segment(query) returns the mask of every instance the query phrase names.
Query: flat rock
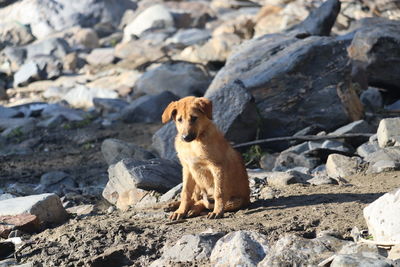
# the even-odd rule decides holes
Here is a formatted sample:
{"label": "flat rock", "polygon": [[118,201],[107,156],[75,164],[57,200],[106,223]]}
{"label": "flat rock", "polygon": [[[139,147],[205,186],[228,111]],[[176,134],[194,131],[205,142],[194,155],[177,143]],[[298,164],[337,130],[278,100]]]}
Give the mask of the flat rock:
{"label": "flat rock", "polygon": [[400,242],[400,188],[393,191],[385,194],[364,208],[363,213],[370,233],[374,237],[374,241],[378,243],[383,242],[396,244]]}
{"label": "flat rock", "polygon": [[7,137],[17,137],[26,134],[30,132],[35,128],[36,124],[36,120],[32,118],[11,118],[9,119],[0,119],[0,131],[2,131],[1,135]]}
{"label": "flat rock", "polygon": [[269,173],[267,177],[267,181],[270,186],[275,186],[280,187],[285,186],[290,184],[301,183],[306,183],[310,178],[311,180],[312,176],[296,171],[289,171],[285,172],[273,172]]}
{"label": "flat rock", "polygon": [[335,178],[340,178],[338,177],[344,178],[348,176],[356,174],[362,161],[360,158],[356,157],[348,157],[343,155],[337,154],[333,154],[329,155],[326,163],[326,167],[327,173],[330,177]]}
{"label": "flat rock", "polygon": [[256,266],[269,252],[269,245],[266,236],[256,232],[248,231],[236,231],[228,234],[218,240],[211,254],[210,261],[213,266]]}
{"label": "flat rock", "polygon": [[94,210],[94,205],[90,204],[88,205],[82,205],[76,206],[69,208],[66,209],[67,212],[71,214],[75,214],[79,216],[86,215],[87,215],[91,214]]}
{"label": "flat rock", "polygon": [[31,61],[21,66],[21,67],[14,75],[14,87],[26,85],[30,82],[34,80],[39,80],[40,78],[40,70],[38,66],[35,62]]}
{"label": "flat rock", "polygon": [[72,191],[76,188],[77,188],[77,185],[74,179],[68,174],[64,172],[60,171],[54,171],[43,174],[40,179],[40,184],[39,186],[35,188],[35,192],[40,193],[54,193],[60,196]]}
{"label": "flat rock", "polygon": [[345,267],[349,266],[360,267],[368,266],[375,267],[388,267],[393,266],[390,262],[383,257],[378,258],[374,258],[357,254],[345,254],[341,255],[336,255],[330,265],[332,267]]}
{"label": "flat rock", "polygon": [[64,95],[63,99],[68,102],[71,106],[78,108],[89,108],[93,106],[93,99],[96,98],[116,98],[118,97],[118,93],[114,92],[115,91],[99,88],[89,88],[85,86],[81,85],[70,90]]}
{"label": "flat rock", "polygon": [[385,148],[383,147],[394,146],[400,146],[400,118],[386,118],[388,119],[383,119],[380,121],[377,133],[378,141],[380,147]]}
{"label": "flat rock", "polygon": [[370,165],[369,164],[368,172],[371,173],[376,173],[387,172],[391,171],[400,170],[400,162],[392,160],[380,160],[376,162]]}
{"label": "flat rock", "polygon": [[374,153],[380,149],[378,142],[374,141],[372,142],[367,142],[358,147],[356,151],[358,155],[362,157],[363,158],[367,158],[370,154]]}
{"label": "flat rock", "polygon": [[312,169],[319,165],[321,163],[319,159],[314,157],[307,156],[306,154],[298,154],[293,152],[287,151],[281,153],[280,154],[275,161],[274,169],[272,170],[285,170],[290,169],[296,167],[304,167]]}
{"label": "flat rock", "polygon": [[368,155],[364,158],[365,161],[371,163],[369,164],[373,164],[379,161],[394,161],[392,162],[400,163],[400,147],[388,147],[386,148],[380,149]]}
{"label": "flat rock", "polygon": [[87,62],[92,65],[107,65],[113,63],[113,62],[115,59],[114,52],[114,48],[95,48],[97,49],[93,49],[90,54],[86,57]]}
{"label": "flat rock", "polygon": [[36,215],[28,214],[21,214],[19,215],[14,215],[0,216],[0,237],[5,238],[7,239],[10,232],[14,230],[20,230],[26,233],[32,233],[36,232],[40,230],[40,223],[37,216]]}
{"label": "flat rock", "polygon": [[0,216],[7,215],[12,215],[29,214],[36,215],[41,223],[56,223],[56,224],[64,222],[66,219],[66,212],[62,205],[60,200],[58,196],[54,194],[43,194],[39,195],[34,195],[23,197],[19,197],[0,201]]}
{"label": "flat rock", "polygon": [[115,139],[107,139],[102,142],[101,149],[102,154],[108,165],[116,164],[121,160],[127,158],[132,158],[136,160],[145,160],[150,159],[156,157],[152,153],[147,151],[140,147],[132,143],[125,142],[121,140]]}
{"label": "flat rock", "polygon": [[13,118],[18,116],[22,113],[12,108],[4,107],[0,105],[0,119],[5,118]]}

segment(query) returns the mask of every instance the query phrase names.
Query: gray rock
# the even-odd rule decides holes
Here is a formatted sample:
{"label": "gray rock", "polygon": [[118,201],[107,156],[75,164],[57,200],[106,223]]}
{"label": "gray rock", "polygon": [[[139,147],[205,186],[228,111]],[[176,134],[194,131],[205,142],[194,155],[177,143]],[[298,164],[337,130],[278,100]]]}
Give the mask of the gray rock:
{"label": "gray rock", "polygon": [[390,147],[382,149],[381,149],[373,153],[366,156],[364,160],[367,162],[370,162],[368,163],[373,164],[379,161],[384,160],[389,161],[400,162],[400,147]]}
{"label": "gray rock", "polygon": [[[213,106],[213,121],[224,134],[227,139],[234,142],[242,142],[250,140],[254,137],[257,130],[257,121],[258,117],[253,99],[240,82],[238,82],[226,87],[208,91],[204,96],[212,100]],[[154,134],[152,146],[159,154],[163,158],[176,160],[176,152],[174,146],[174,139],[176,135],[176,129],[172,122],[170,122]]]}
{"label": "gray rock", "polygon": [[367,142],[358,147],[356,151],[357,151],[357,154],[363,158],[366,158],[371,154],[379,150],[380,148],[377,142],[375,141],[373,142]]}
{"label": "gray rock", "polygon": [[356,267],[388,267],[393,266],[390,262],[383,257],[377,258],[373,258],[360,255],[356,254],[345,254],[341,255],[336,255],[330,265],[332,267],[345,267],[349,266]]}
{"label": "gray rock", "polygon": [[308,34],[309,35],[316,35],[329,36],[331,31],[332,26],[333,26],[340,11],[341,3],[339,0],[327,0],[318,8],[312,11],[308,17],[304,21],[288,30],[298,35]]}
{"label": "gray rock", "polygon": [[357,30],[351,43],[348,49],[349,56],[353,63],[353,72],[357,72],[360,79],[367,80],[368,84],[374,86],[388,89],[400,87],[400,70],[397,68],[393,68],[400,60],[400,55],[396,46],[396,44],[400,42],[400,31],[398,30],[400,26],[400,22],[395,20],[387,20],[381,19],[372,25],[363,27]]}
{"label": "gray rock", "polygon": [[124,122],[128,123],[141,122],[148,122],[146,123],[155,122],[161,122],[161,116],[163,112],[170,102],[174,101],[178,99],[178,97],[172,93],[168,91],[164,91],[159,93],[155,95],[146,95],[139,98],[135,100],[121,111],[121,118]]}
{"label": "gray rock", "polygon": [[10,199],[17,197],[13,195],[8,193],[3,193],[1,194],[0,195],[0,201]]}
{"label": "gray rock", "polygon": [[96,98],[117,98],[119,94],[114,91],[100,88],[89,88],[83,85],[80,85],[68,91],[68,93],[64,95],[63,99],[68,102],[71,106],[78,108],[89,108],[93,106],[93,99]]}
{"label": "gray rock", "polygon": [[284,266],[316,266],[322,261],[331,256],[343,246],[347,241],[340,240],[334,237],[326,235],[315,239],[306,239],[292,234],[288,234],[278,240],[275,245],[271,248],[268,254],[258,265],[260,267],[269,266],[267,267]]}
{"label": "gray rock", "polygon": [[53,172],[49,172],[42,175],[40,181],[40,185],[34,189],[38,194],[45,193],[54,193],[60,196],[64,195],[70,191],[71,191],[77,187],[77,185],[74,179],[68,174],[64,172],[60,171],[51,171]]}
{"label": "gray rock", "polygon": [[400,109],[400,100],[397,101],[389,105],[385,106],[385,110],[394,111],[399,111]]}
{"label": "gray rock", "polygon": [[369,166],[368,171],[370,173],[376,173],[387,172],[391,171],[400,170],[400,162],[399,162],[392,160],[380,160],[374,163]]}
{"label": "gray rock", "polygon": [[391,118],[383,119],[380,121],[377,133],[378,142],[380,147],[385,148],[383,147],[394,146],[400,146],[400,117],[396,118]]}
{"label": "gray rock", "polygon": [[195,261],[208,260],[215,245],[217,241],[221,238],[222,234],[218,233],[214,234],[205,233],[203,234],[195,234],[185,235],[180,238],[175,244],[168,244],[164,246],[163,251],[161,258],[149,266],[171,266],[175,263],[191,263]]}
{"label": "gray rock", "polygon": [[277,155],[275,154],[265,153],[261,158],[259,163],[261,168],[267,171],[271,171],[274,168],[276,159],[277,159]]}
{"label": "gray rock", "polygon": [[172,200],[181,193],[182,187],[182,183],[179,184],[168,191],[161,196],[159,200],[161,202],[168,202]]}
{"label": "gray rock", "polygon": [[17,137],[25,134],[30,132],[35,128],[36,124],[36,120],[32,118],[11,118],[9,119],[0,119],[0,131],[2,131],[1,135],[7,137]]}
{"label": "gray rock", "polygon": [[[372,126],[364,120],[358,120],[337,129],[333,132],[330,134],[337,135],[347,134],[354,133],[374,133],[376,132],[376,128]],[[363,143],[368,140],[368,137],[358,137],[360,138],[356,138],[346,139],[346,143],[356,146],[357,146]]]}
{"label": "gray rock", "polygon": [[25,197],[19,197],[0,201],[0,215],[17,215],[26,213],[36,215],[41,222],[45,223],[63,223],[66,219],[66,212],[62,205],[60,200],[58,196],[54,194],[43,194],[39,195],[33,195]]}
{"label": "gray rock", "polygon": [[265,236],[259,233],[250,231],[236,231],[228,234],[218,240],[211,254],[210,261],[213,266],[256,266],[269,252],[269,245]]}
{"label": "gray rock", "polygon": [[86,113],[80,110],[70,108],[60,104],[48,104],[43,110],[41,114],[43,118],[52,118],[56,116],[61,116],[65,118],[66,120],[71,121],[81,121],[85,119],[86,115]]}
{"label": "gray rock", "polygon": [[60,115],[56,115],[48,119],[41,121],[37,124],[38,127],[49,128],[56,128],[63,124],[63,123],[67,121],[67,119]]}
{"label": "gray rock", "polygon": [[140,147],[132,143],[125,142],[121,140],[115,139],[107,139],[102,142],[101,149],[102,154],[104,158],[108,165],[115,164],[121,160],[127,158],[132,158],[136,160],[145,160],[150,159],[156,157],[152,153],[147,151]]}
{"label": "gray rock", "polygon": [[206,42],[211,36],[210,31],[206,29],[190,28],[192,29],[181,29],[174,35],[166,41],[168,44],[172,44],[177,45],[181,47],[184,47],[196,44],[200,45]]}
{"label": "gray rock", "polygon": [[91,65],[107,65],[112,63],[115,59],[114,52],[114,48],[97,48],[92,50],[90,54],[86,57],[86,61]]}
{"label": "gray rock", "polygon": [[[207,90],[211,91],[224,86],[228,86],[237,80],[241,81],[246,89],[254,96],[260,114],[263,119],[261,129],[262,136],[268,137],[279,136],[288,136],[310,125],[317,124],[326,129],[332,129],[346,123],[348,119],[336,91],[337,84],[342,81],[349,71],[346,70],[347,56],[346,47],[350,40],[340,40],[330,37],[311,37],[303,39],[298,39],[287,35],[276,34],[268,35],[247,41],[230,56],[225,65],[218,73]],[[333,67],[331,72],[326,72],[320,67],[329,64]],[[332,55],[329,59],[318,56],[322,54],[328,54]]]}
{"label": "gray rock", "polygon": [[357,173],[362,162],[361,158],[355,157],[348,157],[343,155],[337,154],[332,154],[330,155],[329,155],[326,163],[326,167],[327,173],[329,177],[336,178],[340,178],[338,177],[344,178]]}
{"label": "gray rock", "polygon": [[135,87],[137,93],[152,94],[158,94],[164,91],[169,91],[180,97],[190,96],[188,95],[202,96],[206,90],[211,81],[211,78],[205,69],[195,64],[187,62],[168,62],[146,72],[137,80]]}
{"label": "gray rock", "polygon": [[319,159],[314,157],[310,157],[305,154],[298,154],[291,152],[282,152],[277,158],[275,162],[274,170],[283,170],[301,166],[302,167],[310,168],[310,169],[314,168],[320,164],[321,163]]}
{"label": "gray rock", "polygon": [[32,81],[41,79],[40,78],[40,70],[38,66],[35,62],[31,61],[21,66],[21,67],[14,75],[14,86],[21,86],[29,84]]}
{"label": "gray rock", "polygon": [[12,108],[4,107],[0,105],[0,119],[7,118],[11,118],[18,117],[16,116],[23,115],[19,111]]}
{"label": "gray rock", "polygon": [[112,113],[115,113],[119,112],[129,105],[126,101],[119,99],[98,98],[93,98],[93,104],[97,111],[104,115]]}
{"label": "gray rock", "polygon": [[360,98],[361,101],[363,105],[371,110],[375,110],[383,107],[383,101],[382,96],[380,92],[377,88],[371,87],[369,87],[369,88],[361,93]]}
{"label": "gray rock", "polygon": [[154,28],[166,28],[174,26],[174,21],[172,15],[168,9],[163,5],[158,4],[151,6],[146,9],[140,13],[137,17],[124,28],[124,42],[131,40],[133,36],[139,36],[145,31]]}
{"label": "gray rock", "polygon": [[338,184],[337,180],[333,179],[327,175],[319,174],[317,174],[313,176],[313,178],[307,180],[308,183],[312,185],[316,185],[333,184]]}
{"label": "gray rock", "polygon": [[103,0],[99,1],[92,0],[77,2],[72,2],[68,0],[62,0],[55,2],[48,0],[39,1],[29,0],[23,3],[18,1],[4,8],[0,12],[0,23],[8,21],[17,21],[23,24],[30,24],[33,35],[37,38],[40,39],[56,31],[60,31],[74,26],[91,27],[100,22],[109,22],[118,27],[124,12],[128,9],[136,9],[136,3],[128,0],[119,1],[117,6],[112,2]]}
{"label": "gray rock", "polygon": [[291,170],[290,171],[284,172],[272,172],[268,174],[267,179],[268,185],[273,186],[280,187],[285,186],[290,184],[301,183],[306,183],[310,178],[311,180],[312,176],[297,171]]}
{"label": "gray rock", "polygon": [[395,212],[400,210],[400,188],[393,191],[385,194],[364,208],[363,213],[370,233],[374,237],[374,241],[378,243],[382,242],[385,243],[393,243],[395,244],[400,242],[400,228],[398,227],[400,224],[400,212]]}
{"label": "gray rock", "polygon": [[1,23],[0,32],[0,50],[1,50],[7,46],[18,46],[25,45],[33,41],[34,39],[28,27],[14,21],[15,22],[9,22],[2,24]]}

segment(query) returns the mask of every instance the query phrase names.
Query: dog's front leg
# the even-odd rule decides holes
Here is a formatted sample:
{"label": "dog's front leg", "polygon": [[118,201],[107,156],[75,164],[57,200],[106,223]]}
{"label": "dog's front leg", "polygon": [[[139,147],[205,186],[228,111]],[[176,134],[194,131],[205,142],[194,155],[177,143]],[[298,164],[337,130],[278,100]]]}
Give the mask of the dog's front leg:
{"label": "dog's front leg", "polygon": [[189,209],[193,204],[194,201],[193,201],[192,197],[195,185],[195,182],[187,166],[183,166],[183,182],[181,196],[181,201],[179,207],[169,218],[172,220],[179,220],[185,217],[186,217],[187,213]]}
{"label": "dog's front leg", "polygon": [[211,170],[212,176],[213,174],[214,186],[214,200],[215,202],[213,211],[208,214],[207,218],[211,219],[215,219],[223,217],[225,201],[224,198],[223,186],[224,176],[223,178],[224,173],[222,172],[221,168],[216,167]]}

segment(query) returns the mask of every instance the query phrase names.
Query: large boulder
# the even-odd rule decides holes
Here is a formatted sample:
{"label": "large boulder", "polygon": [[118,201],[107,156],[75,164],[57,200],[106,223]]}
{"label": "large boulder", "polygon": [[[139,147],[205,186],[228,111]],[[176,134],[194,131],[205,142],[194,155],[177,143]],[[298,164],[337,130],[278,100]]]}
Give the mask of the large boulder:
{"label": "large boulder", "polygon": [[5,215],[12,215],[29,214],[36,215],[40,222],[45,223],[61,223],[65,221],[67,217],[67,214],[58,196],[54,194],[43,194],[39,195],[34,195],[23,197],[19,197],[0,201],[0,216]]}
{"label": "large boulder", "polygon": [[[390,89],[400,89],[400,69],[392,67],[400,64],[400,51],[397,46],[400,42],[400,21],[388,20],[381,18],[377,18],[375,19],[369,19],[365,22],[366,26],[362,27],[362,26],[358,29],[348,49],[349,56],[353,63],[353,68],[357,69],[357,74],[363,76],[367,80],[369,85]],[[373,20],[374,24],[369,20]]]}
{"label": "large boulder", "polygon": [[[241,82],[236,82],[228,86],[212,90],[208,90],[205,96],[211,100],[213,104],[213,121],[225,135],[228,140],[235,142],[243,142],[254,138],[257,128],[257,122],[258,118],[253,98],[247,91]],[[152,147],[158,152],[161,157],[176,160],[176,152],[174,146],[174,139],[176,135],[176,129],[174,123],[170,122],[154,134]]]}
{"label": "large boulder", "polygon": [[110,22],[116,26],[120,23],[122,16],[127,9],[136,9],[136,3],[129,0],[121,0],[116,5],[113,1],[105,0],[92,0],[78,1],[60,0],[56,2],[49,0],[27,0],[25,1],[19,1],[0,9],[0,23],[13,21],[17,21],[23,24],[29,24],[33,34],[36,38],[40,39],[56,31],[60,31],[74,26],[91,27],[100,22]]}
{"label": "large boulder", "polygon": [[374,241],[378,243],[391,243],[396,244],[400,242],[400,188],[393,191],[385,194],[364,208],[363,213],[370,233],[374,237]]}
{"label": "large boulder", "polygon": [[[265,35],[265,36],[245,42],[234,54],[230,56],[224,68],[219,71],[208,89],[210,91],[232,84],[235,80],[240,80],[248,91],[254,96],[259,112],[262,117],[261,134],[266,137],[281,136],[288,136],[309,125],[316,124],[326,129],[334,129],[346,123],[348,119],[337,92],[337,84],[347,78],[349,71],[346,66],[347,62],[346,47],[351,39],[327,37],[311,37],[304,39],[295,38],[290,35],[281,34]],[[331,55],[326,57],[321,55]]]}

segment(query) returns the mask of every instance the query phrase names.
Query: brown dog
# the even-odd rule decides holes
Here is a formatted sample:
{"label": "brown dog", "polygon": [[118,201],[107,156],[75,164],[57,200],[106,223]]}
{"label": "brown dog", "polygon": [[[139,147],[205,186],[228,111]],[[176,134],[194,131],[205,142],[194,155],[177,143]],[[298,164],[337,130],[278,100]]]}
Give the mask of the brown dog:
{"label": "brown dog", "polygon": [[172,118],[175,122],[178,133],[175,139],[175,145],[178,156],[183,167],[183,186],[181,196],[181,201],[179,207],[169,218],[173,220],[177,220],[187,216],[190,217],[199,215],[205,208],[214,210],[207,215],[210,219],[223,217],[224,211],[232,211],[248,205],[250,192],[248,178],[243,161],[239,153],[233,149],[223,135],[212,121],[212,102],[206,98],[186,97],[170,103],[167,107],[162,115],[162,122],[166,123]]}

